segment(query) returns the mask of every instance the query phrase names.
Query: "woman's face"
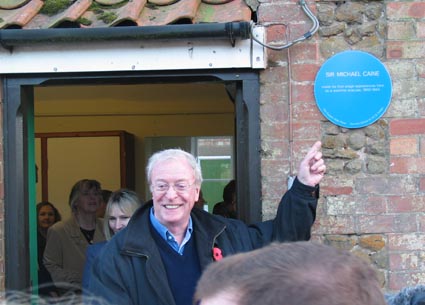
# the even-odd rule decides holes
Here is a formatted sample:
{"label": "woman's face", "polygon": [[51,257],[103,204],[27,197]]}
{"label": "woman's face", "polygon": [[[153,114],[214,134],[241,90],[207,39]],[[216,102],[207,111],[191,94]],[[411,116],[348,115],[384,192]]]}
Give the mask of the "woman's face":
{"label": "woman's face", "polygon": [[109,216],[108,220],[110,229],[116,234],[117,232],[126,227],[130,219],[131,215],[127,215],[117,206],[112,206],[110,215]]}
{"label": "woman's face", "polygon": [[38,215],[38,224],[40,228],[47,229],[55,223],[55,214],[53,208],[49,205],[45,205],[40,208]]}
{"label": "woman's face", "polygon": [[89,189],[85,188],[87,189],[83,189],[80,195],[78,202],[77,209],[80,213],[91,214],[95,214],[98,209],[100,206],[102,198],[101,195],[101,191],[96,189],[96,188]]}

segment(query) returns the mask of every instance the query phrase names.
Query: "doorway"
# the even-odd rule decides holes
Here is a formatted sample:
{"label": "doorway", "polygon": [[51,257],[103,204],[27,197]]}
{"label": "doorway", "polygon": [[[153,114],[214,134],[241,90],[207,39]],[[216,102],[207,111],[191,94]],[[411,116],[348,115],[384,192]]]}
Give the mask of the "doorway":
{"label": "doorway", "polygon": [[260,152],[259,109],[259,88],[258,75],[250,70],[204,71],[200,70],[171,72],[165,71],[159,73],[145,72],[107,74],[103,73],[80,74],[14,75],[3,77],[4,113],[4,127],[5,203],[5,248],[6,290],[24,290],[32,285],[31,279],[33,267],[32,230],[31,226],[34,222],[30,203],[35,204],[34,188],[35,180],[33,151],[34,131],[34,105],[36,88],[79,86],[108,86],[151,85],[200,84],[218,84],[223,87],[234,105],[235,174],[237,178],[238,192],[239,211],[240,218],[247,222],[255,222],[261,220]]}

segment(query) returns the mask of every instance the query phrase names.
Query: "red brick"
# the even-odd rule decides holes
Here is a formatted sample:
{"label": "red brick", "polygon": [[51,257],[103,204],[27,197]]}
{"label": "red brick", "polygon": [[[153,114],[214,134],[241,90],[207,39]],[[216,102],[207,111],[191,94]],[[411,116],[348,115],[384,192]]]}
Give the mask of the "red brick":
{"label": "red brick", "polygon": [[415,195],[411,196],[389,196],[388,199],[388,212],[391,213],[418,212],[421,212],[425,210],[425,197],[421,195]]}
{"label": "red brick", "polygon": [[408,178],[399,176],[377,176],[375,177],[370,176],[363,178],[357,178],[355,188],[358,194],[364,194],[368,196],[373,195],[395,195],[412,193],[416,193],[416,186],[412,184]]}
{"label": "red brick", "polygon": [[313,90],[313,83],[311,84],[292,84],[291,87],[292,93],[291,98],[293,102],[303,101],[304,102],[315,102],[315,100]]}
{"label": "red brick", "polygon": [[275,22],[288,23],[287,20],[306,20],[307,17],[304,14],[297,3],[288,3],[284,5],[281,3],[271,3],[273,4],[260,5],[257,11],[258,20],[260,23],[269,22]]}
{"label": "red brick", "polygon": [[305,121],[301,121],[299,122],[293,122],[292,126],[293,135],[293,139],[313,140],[317,140],[320,139],[321,134],[320,127],[320,122],[316,121],[311,121],[309,122]]}
{"label": "red brick", "polygon": [[284,102],[276,103],[269,103],[271,102],[261,105],[260,112],[260,117],[269,122],[277,122],[284,123],[288,122],[288,109],[287,104],[283,103]]}
{"label": "red brick", "polygon": [[287,54],[287,52],[278,51],[276,50],[266,49],[267,63],[268,67],[279,66],[285,66],[288,61]]}
{"label": "red brick", "polygon": [[321,192],[327,195],[348,195],[353,193],[353,188],[351,187],[336,187],[328,186],[326,187],[321,187]]}
{"label": "red brick", "polygon": [[425,233],[425,215],[422,214],[424,213],[419,213],[421,214],[417,214],[417,218],[418,226],[419,226],[418,228],[418,232],[423,233]]}
{"label": "red brick", "polygon": [[421,192],[425,192],[425,178],[420,178],[419,185],[419,189]]}
{"label": "red brick", "polygon": [[417,38],[423,38],[421,39],[425,38],[425,22],[417,22],[416,25],[417,31],[416,29],[417,34]]}
{"label": "red brick", "polygon": [[279,200],[286,190],[287,185],[286,180],[289,173],[289,162],[285,160],[278,160],[280,161],[272,160],[262,160],[261,164],[262,166],[261,170],[262,180],[264,180],[262,194],[263,192],[263,200],[267,198],[268,199]]}
{"label": "red brick", "polygon": [[415,18],[419,18],[417,19],[424,18],[425,16],[425,3],[423,2],[418,2],[414,3],[411,3],[410,7],[408,11],[408,16]]}
{"label": "red brick", "polygon": [[417,18],[425,18],[425,2],[391,2],[387,4],[387,18],[392,19],[396,19]]}
{"label": "red brick", "polygon": [[263,84],[276,84],[280,86],[288,81],[288,70],[286,66],[282,67],[277,66],[279,67],[274,66],[262,71],[260,74],[260,83]]}
{"label": "red brick", "polygon": [[408,22],[390,22],[388,25],[388,39],[393,40],[402,40],[411,39],[415,38],[414,21],[410,21]]}
{"label": "red brick", "polygon": [[424,158],[402,157],[392,157],[390,162],[391,162],[390,172],[392,173],[407,174],[415,174],[413,173],[420,174],[425,174],[425,156]]}
{"label": "red brick", "polygon": [[288,42],[287,37],[287,28],[286,26],[282,24],[277,24],[279,25],[271,25],[267,27],[266,32],[267,43],[277,42],[278,43],[282,44],[282,42],[286,43]]}
{"label": "red brick", "polygon": [[[289,25],[290,26],[290,30],[288,31],[289,35],[289,40],[292,41],[301,37],[305,34],[306,34],[309,29],[310,31],[311,25],[311,21],[305,18],[305,14],[303,17],[299,19],[295,22]],[[294,20],[294,19],[293,15],[290,20]],[[311,39],[314,40],[314,38]]]}
{"label": "red brick", "polygon": [[387,4],[386,10],[387,16],[387,18],[393,19],[397,19],[401,17],[398,15],[401,10],[406,3],[390,2],[388,3]]}
{"label": "red brick", "polygon": [[292,115],[294,120],[324,120],[324,118],[315,103],[307,102],[294,102],[292,105]]}
{"label": "red brick", "polygon": [[289,143],[287,139],[272,139],[274,140],[267,141],[263,141],[262,144],[263,155],[263,159],[288,160],[289,160]]}
{"label": "red brick", "polygon": [[260,88],[260,93],[261,93],[260,97],[261,99],[260,104],[269,103],[287,103],[287,98],[289,90],[287,85],[276,86],[275,84],[264,83]]}
{"label": "red brick", "polygon": [[404,252],[390,253],[389,256],[389,264],[391,271],[408,270],[414,271],[420,268],[422,268],[421,269],[425,267],[424,263],[423,258],[419,256],[416,252],[410,251],[402,251]]}
{"label": "red brick", "polygon": [[326,201],[324,204],[325,214],[329,216],[355,215],[357,210],[356,204],[355,203],[352,199],[352,198],[346,195],[341,195],[337,196],[328,196],[326,197]]}
{"label": "red brick", "polygon": [[[425,59],[423,60],[418,60],[415,65],[418,78],[422,79],[425,78]],[[418,113],[419,117],[423,117],[425,112],[425,110],[423,106],[425,102],[425,100],[423,97],[419,97],[421,98],[418,98]]]}
{"label": "red brick", "polygon": [[393,43],[388,42],[387,47],[387,54],[386,54],[388,59],[396,59],[403,58],[403,50],[402,46],[400,42],[391,42]]}
{"label": "red brick", "polygon": [[360,215],[363,214],[372,215],[376,215],[386,213],[387,209],[387,202],[386,197],[378,196],[371,196],[365,197],[360,195],[357,201],[356,198],[355,198],[357,205],[356,207],[357,209],[356,213]]}
{"label": "red brick", "polygon": [[425,278],[425,273],[419,272],[407,272],[401,271],[403,272],[391,272],[389,275],[389,282],[388,287],[390,290],[397,291],[409,286],[416,286],[416,285],[424,282]]}
{"label": "red brick", "polygon": [[318,70],[319,66],[315,64],[292,64],[291,67],[291,78],[296,81],[314,81]]}
{"label": "red brick", "polygon": [[[418,60],[416,63],[416,68],[418,75],[419,78],[425,78],[425,59],[423,60]],[[418,99],[418,107],[420,117],[425,115],[425,109],[424,103],[425,105],[425,100],[423,97]],[[425,29],[424,30],[425,32]]]}
{"label": "red brick", "polygon": [[273,122],[273,124],[263,124],[261,130],[261,136],[262,140],[269,141],[267,140],[285,139],[289,139],[289,125],[286,123]]}
{"label": "red brick", "polygon": [[336,216],[323,216],[317,217],[315,224],[313,226],[313,230],[314,234],[352,234],[356,233],[355,226],[355,217],[350,215],[340,215]]}
{"label": "red brick", "polygon": [[425,119],[395,119],[390,122],[390,134],[393,135],[405,135],[424,134],[425,132]]}
{"label": "red brick", "polygon": [[320,140],[320,138],[318,138],[314,140],[298,139],[293,141],[292,143],[292,147],[293,155],[301,158],[305,156],[305,155],[313,144],[318,140]]}
{"label": "red brick", "polygon": [[399,58],[410,59],[422,58],[425,51],[425,46],[423,41],[413,40],[408,41],[402,41],[404,42],[396,41],[398,42],[392,41],[387,41],[387,57],[397,59]]}
{"label": "red brick", "polygon": [[408,251],[406,250],[415,251],[421,251],[424,249],[425,239],[425,234],[421,233],[410,233],[404,234],[398,233],[396,234],[388,234],[388,241],[387,245],[389,250]]}
{"label": "red brick", "polygon": [[353,181],[353,177],[347,176],[337,176],[328,174],[325,176],[326,178],[321,184],[322,187],[326,186],[327,187],[353,187],[354,182]]}
{"label": "red brick", "polygon": [[390,144],[390,153],[393,155],[410,155],[417,154],[418,152],[418,143],[417,138],[392,138]]}
{"label": "red brick", "polygon": [[317,63],[319,60],[319,52],[318,43],[311,40],[304,42],[301,44],[296,44],[287,50],[290,52],[290,62],[291,64],[298,63],[305,63],[310,62]]}
{"label": "red brick", "polygon": [[402,214],[400,215],[360,215],[358,219],[358,226],[359,232],[366,233],[388,233],[405,232],[409,232],[416,231],[416,220],[415,215],[407,214]]}

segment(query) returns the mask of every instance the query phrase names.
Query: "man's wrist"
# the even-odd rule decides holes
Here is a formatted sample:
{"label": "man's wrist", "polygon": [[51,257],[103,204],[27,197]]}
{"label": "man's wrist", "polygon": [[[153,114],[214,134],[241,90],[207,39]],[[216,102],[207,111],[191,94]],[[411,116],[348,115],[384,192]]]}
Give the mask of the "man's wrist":
{"label": "man's wrist", "polygon": [[312,197],[318,199],[319,197],[319,184],[315,186],[310,186],[303,183],[296,177],[293,184],[292,188],[298,192],[308,196],[308,197]]}

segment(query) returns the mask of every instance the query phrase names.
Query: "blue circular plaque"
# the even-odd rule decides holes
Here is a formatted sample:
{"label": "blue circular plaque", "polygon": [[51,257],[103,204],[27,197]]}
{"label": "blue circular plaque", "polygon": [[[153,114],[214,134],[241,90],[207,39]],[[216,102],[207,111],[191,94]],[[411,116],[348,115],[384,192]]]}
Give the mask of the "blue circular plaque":
{"label": "blue circular plaque", "polygon": [[375,57],[368,53],[360,51],[344,51],[333,56],[326,61],[319,70],[316,76],[314,88],[314,93],[317,105],[322,114],[330,121],[335,124],[347,128],[360,128],[371,124],[378,120],[386,111],[389,106],[392,94],[392,84],[390,76],[384,65]]}

